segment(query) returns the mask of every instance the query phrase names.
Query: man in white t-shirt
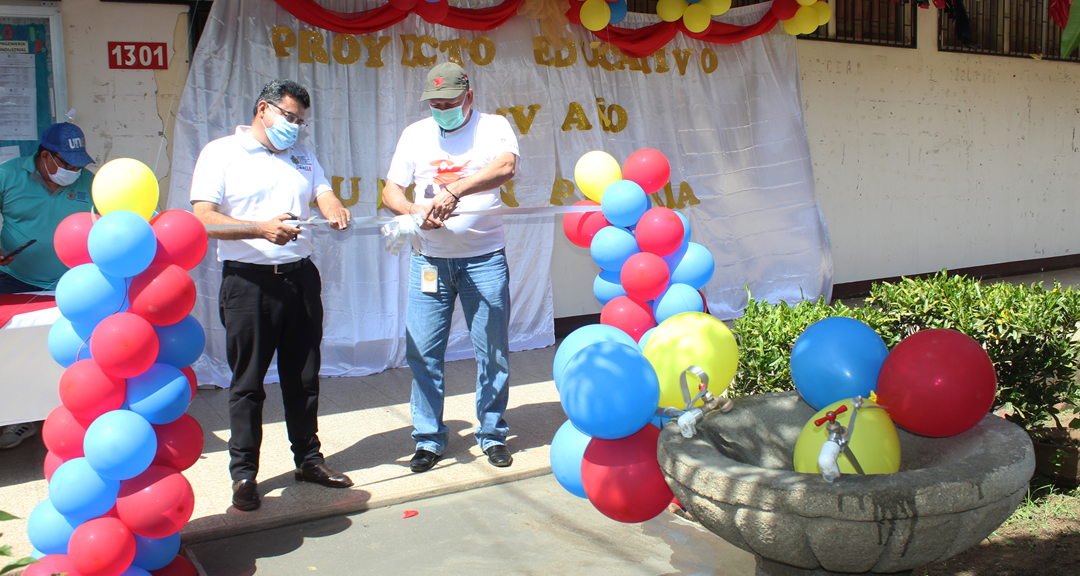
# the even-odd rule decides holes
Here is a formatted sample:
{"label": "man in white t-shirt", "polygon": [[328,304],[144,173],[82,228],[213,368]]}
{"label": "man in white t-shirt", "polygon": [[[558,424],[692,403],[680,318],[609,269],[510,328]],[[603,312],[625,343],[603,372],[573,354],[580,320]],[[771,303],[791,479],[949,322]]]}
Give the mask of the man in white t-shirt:
{"label": "man in white t-shirt", "polygon": [[[382,192],[385,205],[396,214],[423,214],[421,253],[412,255],[407,313],[407,360],[413,374],[411,406],[416,452],[409,466],[414,473],[429,470],[447,449],[448,430],[443,421],[444,391],[444,358],[456,299],[460,297],[477,360],[476,414],[480,424],[474,435],[492,465],[508,467],[513,459],[506,445],[508,427],[503,417],[508,401],[509,349],[509,281],[501,216],[458,214],[453,212],[501,208],[500,186],[514,177],[519,156],[517,140],[506,118],[473,110],[474,96],[463,68],[449,62],[435,66],[429,73],[421,100],[429,103],[433,116],[409,125],[401,135]],[[404,189],[415,183],[415,201],[407,200]]]}
{"label": "man in white t-shirt", "polygon": [[217,255],[223,264],[218,313],[226,330],[228,362],[233,373],[230,391],[230,472],[233,482],[233,505],[240,510],[255,510],[261,504],[256,482],[262,433],[262,408],[265,397],[263,381],[275,351],[289,440],[294,454],[295,479],[341,489],[353,485],[348,477],[327,467],[320,449],[317,420],[323,312],[319,271],[309,258],[313,251],[312,232],[295,222],[309,218],[312,199],[334,230],[345,230],[352,216],[336,197],[311,149],[295,143],[311,101],[307,90],[292,80],[276,79],[265,86],[256,101],[252,126],[238,126],[234,134],[210,142],[201,152],[194,171],[190,196],[194,213],[207,225],[232,225],[238,228],[209,231],[210,237],[218,239]]}

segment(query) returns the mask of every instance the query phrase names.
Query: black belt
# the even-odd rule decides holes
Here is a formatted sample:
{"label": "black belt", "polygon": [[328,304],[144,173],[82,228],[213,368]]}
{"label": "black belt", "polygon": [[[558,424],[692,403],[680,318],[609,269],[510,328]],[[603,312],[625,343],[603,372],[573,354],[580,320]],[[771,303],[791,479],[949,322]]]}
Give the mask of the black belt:
{"label": "black belt", "polygon": [[285,274],[297,270],[310,260],[306,257],[303,259],[288,263],[282,264],[261,264],[233,261],[224,261],[223,265],[230,268],[249,269],[276,274]]}

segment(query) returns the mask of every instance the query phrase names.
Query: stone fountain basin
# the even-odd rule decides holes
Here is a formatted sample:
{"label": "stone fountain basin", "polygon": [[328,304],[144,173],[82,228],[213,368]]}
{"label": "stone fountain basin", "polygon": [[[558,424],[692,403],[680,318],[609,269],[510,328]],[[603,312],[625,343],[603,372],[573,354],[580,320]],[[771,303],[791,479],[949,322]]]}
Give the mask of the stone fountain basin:
{"label": "stone fountain basin", "polygon": [[667,425],[660,436],[657,459],[676,497],[705,527],[734,545],[757,555],[759,575],[854,573],[901,573],[954,556],[984,539],[1012,514],[1024,497],[1035,465],[1032,443],[1022,428],[989,414],[974,429],[950,438],[926,438],[898,429],[902,461],[899,473],[883,475],[845,475],[832,484],[819,476],[793,472],[793,449],[801,429],[816,412],[794,392],[737,397],[732,413],[711,412],[698,427],[698,433],[691,439],[683,438],[674,424]]}

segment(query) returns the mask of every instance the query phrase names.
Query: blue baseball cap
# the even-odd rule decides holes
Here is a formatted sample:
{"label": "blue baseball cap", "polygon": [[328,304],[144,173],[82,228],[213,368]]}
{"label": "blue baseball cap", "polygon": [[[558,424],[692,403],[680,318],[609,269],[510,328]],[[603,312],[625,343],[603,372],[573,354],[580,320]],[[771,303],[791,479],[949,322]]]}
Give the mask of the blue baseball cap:
{"label": "blue baseball cap", "polygon": [[85,139],[83,131],[72,123],[66,122],[62,123],[55,123],[45,130],[41,139],[41,147],[56,153],[65,161],[72,166],[81,167],[94,163],[93,159],[85,152]]}

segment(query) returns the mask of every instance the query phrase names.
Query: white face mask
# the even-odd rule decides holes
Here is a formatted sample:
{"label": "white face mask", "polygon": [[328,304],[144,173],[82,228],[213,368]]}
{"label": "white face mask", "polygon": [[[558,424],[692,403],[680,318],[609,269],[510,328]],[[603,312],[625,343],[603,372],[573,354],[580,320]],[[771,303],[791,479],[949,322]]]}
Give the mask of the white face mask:
{"label": "white face mask", "polygon": [[53,162],[57,172],[49,174],[49,179],[60,186],[68,186],[74,183],[79,177],[81,169],[78,169],[73,171],[60,167],[54,157]]}

